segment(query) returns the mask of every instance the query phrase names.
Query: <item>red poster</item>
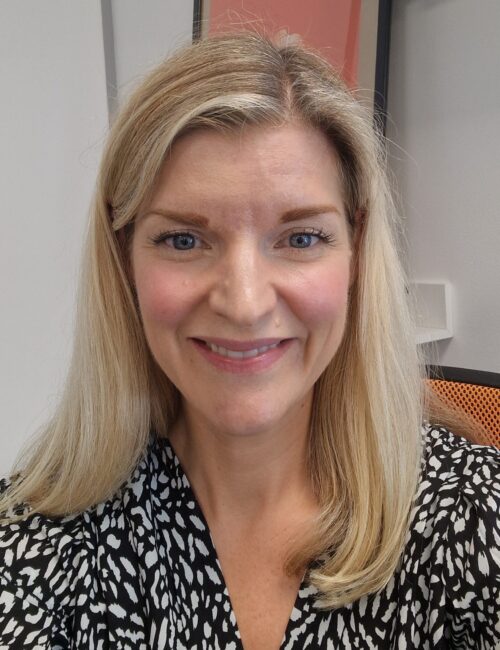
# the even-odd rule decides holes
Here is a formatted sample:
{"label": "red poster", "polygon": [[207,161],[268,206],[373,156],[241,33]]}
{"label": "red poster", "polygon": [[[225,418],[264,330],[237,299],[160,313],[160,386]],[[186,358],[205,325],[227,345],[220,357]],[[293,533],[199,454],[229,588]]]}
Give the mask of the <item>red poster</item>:
{"label": "red poster", "polygon": [[231,29],[257,29],[275,37],[301,38],[301,41],[317,50],[339,70],[348,84],[353,88],[357,85],[358,58],[361,4],[361,0],[312,0],[307,2],[303,0],[210,0],[205,9],[203,18],[210,34]]}

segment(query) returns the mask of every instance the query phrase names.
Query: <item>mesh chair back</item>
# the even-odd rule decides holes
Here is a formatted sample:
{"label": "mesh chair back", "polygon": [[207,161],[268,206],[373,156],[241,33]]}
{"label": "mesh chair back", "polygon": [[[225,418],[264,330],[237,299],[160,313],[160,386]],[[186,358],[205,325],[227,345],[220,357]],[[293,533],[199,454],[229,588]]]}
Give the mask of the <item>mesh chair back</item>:
{"label": "mesh chair back", "polygon": [[486,439],[480,440],[481,444],[492,445],[500,448],[500,388],[439,379],[430,379],[429,381],[433,390],[447,402],[463,411],[484,427]]}

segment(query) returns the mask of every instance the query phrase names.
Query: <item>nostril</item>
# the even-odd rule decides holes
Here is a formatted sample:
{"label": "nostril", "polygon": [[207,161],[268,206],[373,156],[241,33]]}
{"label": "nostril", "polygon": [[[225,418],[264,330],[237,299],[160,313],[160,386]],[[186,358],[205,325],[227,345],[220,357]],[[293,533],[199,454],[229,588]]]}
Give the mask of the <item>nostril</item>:
{"label": "nostril", "polygon": [[261,268],[258,273],[247,265],[246,269],[230,267],[224,269],[224,273],[218,274],[210,289],[208,300],[211,311],[231,323],[235,327],[254,327],[257,331],[262,328],[263,319],[268,319],[274,312],[277,300],[277,295],[273,283],[269,280],[266,270]]}

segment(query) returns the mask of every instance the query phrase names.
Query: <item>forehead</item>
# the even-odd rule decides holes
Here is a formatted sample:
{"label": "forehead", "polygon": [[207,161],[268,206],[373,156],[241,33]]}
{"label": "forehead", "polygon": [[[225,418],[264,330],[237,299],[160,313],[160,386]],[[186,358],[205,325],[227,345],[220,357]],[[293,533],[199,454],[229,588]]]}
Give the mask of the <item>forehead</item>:
{"label": "forehead", "polygon": [[[307,168],[314,159],[327,157],[336,161],[336,153],[333,146],[321,131],[303,123],[286,123],[280,126],[265,125],[261,126],[247,126],[237,130],[222,132],[211,129],[199,129],[181,136],[173,146],[170,160],[178,163],[190,156],[196,157],[200,154],[216,157],[223,155],[221,162],[226,161],[229,166],[237,165],[243,160],[249,160],[258,165],[263,162],[272,166],[283,164],[283,153],[287,158],[290,153],[301,154],[293,159],[294,166]],[[289,164],[293,161],[288,159]]]}
{"label": "forehead", "polygon": [[308,125],[290,123],[280,126],[248,126],[238,131],[222,133],[214,130],[197,130],[181,136],[174,144],[162,168],[153,197],[152,204],[202,199],[206,206],[217,201],[248,201],[291,200],[316,201],[337,198],[342,194],[338,171],[338,159],[334,147],[322,132]]}

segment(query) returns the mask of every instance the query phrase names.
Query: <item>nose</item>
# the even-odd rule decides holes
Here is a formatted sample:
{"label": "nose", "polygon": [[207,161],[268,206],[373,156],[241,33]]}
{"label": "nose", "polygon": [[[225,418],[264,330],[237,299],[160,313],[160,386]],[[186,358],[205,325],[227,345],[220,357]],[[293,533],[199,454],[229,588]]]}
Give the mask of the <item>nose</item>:
{"label": "nose", "polygon": [[210,309],[239,327],[251,327],[257,325],[274,311],[277,301],[277,295],[275,285],[275,274],[272,268],[272,264],[251,245],[241,245],[230,250],[217,266],[211,288],[209,299]]}

